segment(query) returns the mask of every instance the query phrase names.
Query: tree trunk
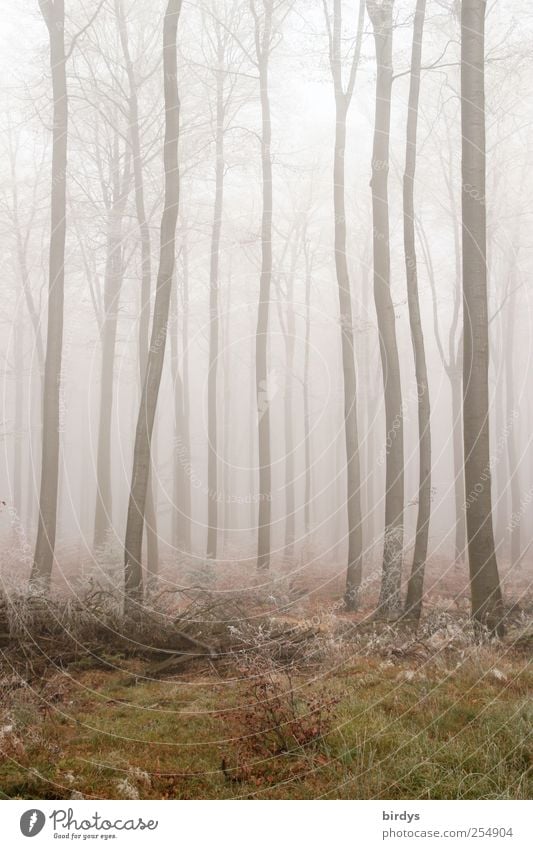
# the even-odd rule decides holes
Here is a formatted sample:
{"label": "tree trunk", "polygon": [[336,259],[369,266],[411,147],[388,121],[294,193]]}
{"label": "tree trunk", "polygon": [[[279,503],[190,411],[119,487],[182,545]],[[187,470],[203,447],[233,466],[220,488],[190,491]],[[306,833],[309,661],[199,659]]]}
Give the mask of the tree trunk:
{"label": "tree trunk", "polygon": [[24,323],[21,303],[19,302],[14,320],[14,423],[13,446],[13,494],[12,503],[17,515],[18,522],[22,522],[22,453],[24,397]]}
{"label": "tree trunk", "polygon": [[[519,469],[516,430],[518,423],[514,383],[514,340],[516,316],[516,295],[512,293],[509,300],[506,331],[505,364],[506,398],[506,420],[508,424],[508,431],[506,441],[509,475],[511,503],[511,515],[509,523],[510,533],[510,559],[511,567],[515,568],[520,565],[521,553],[521,540],[522,510],[520,490]],[[512,278],[510,282],[511,287],[514,282]]]}
{"label": "tree trunk", "polygon": [[114,369],[119,303],[123,276],[122,223],[129,187],[129,154],[127,154],[122,181],[119,175],[118,135],[116,135],[113,168],[113,196],[109,215],[104,292],[104,312],[101,329],[101,369],[100,392],[99,425],[97,451],[97,485],[93,545],[95,549],[100,547],[105,543],[108,530],[112,528],[111,439],[113,407]]}
{"label": "tree trunk", "polygon": [[419,300],[414,214],[414,186],[417,146],[417,131],[419,100],[422,45],[426,5],[426,0],[417,0],[414,24],[407,126],[406,157],[403,191],[404,217],[404,246],[410,327],[414,358],[417,387],[419,443],[419,474],[418,511],[414,552],[411,572],[408,584],[405,613],[416,621],[420,619],[422,609],[425,566],[427,554],[431,503],[431,452],[430,405],[426,358]]}
{"label": "tree trunk", "polygon": [[463,563],[465,559],[466,539],[465,491],[464,470],[463,460],[464,456],[461,402],[462,398],[462,385],[461,374],[458,370],[461,364],[456,367],[452,367],[448,370],[451,392],[452,433],[453,451],[454,492],[455,512],[455,537],[454,541],[455,551],[455,560],[456,564]]}
{"label": "tree trunk", "polygon": [[[450,384],[451,402],[451,423],[453,454],[453,471],[455,518],[454,529],[454,543],[455,561],[457,565],[464,562],[466,553],[466,532],[462,413],[462,365],[463,347],[462,334],[456,343],[456,334],[460,312],[459,296],[454,289],[454,313],[448,336],[448,356],[446,357],[440,336],[435,276],[428,241],[423,226],[417,221],[418,231],[425,259],[431,289],[433,306],[434,335],[444,369]],[[454,220],[453,224],[457,286],[460,286],[461,274],[461,255],[460,232]],[[448,183],[451,208],[454,209],[454,197],[450,179]]]}
{"label": "tree trunk", "polygon": [[125,543],[125,574],[126,612],[131,613],[142,598],[143,581],[141,560],[144,516],[150,465],[150,448],[164,359],[169,313],[169,306],[175,260],[175,237],[179,200],[178,142],[179,134],[179,102],[177,82],[177,60],[176,39],[178,20],[181,8],[181,0],[169,0],[165,13],[163,33],[163,60],[165,111],[164,167],[165,181],[164,207],[161,225],[160,242],[160,257],[151,338],[136,430],[131,488],[128,510]]}
{"label": "tree trunk", "polygon": [[151,453],[147,487],[145,514],[146,548],[146,556],[147,572],[148,578],[151,582],[152,590],[156,586],[155,581],[159,571],[159,540],[157,528],[157,491],[153,479],[153,469],[156,468],[157,460],[157,418],[154,421],[154,429],[151,444]]}
{"label": "tree trunk", "polygon": [[386,430],[386,483],[383,567],[379,606],[384,616],[395,616],[401,608],[401,581],[403,546],[404,476],[403,419],[401,380],[395,322],[394,307],[391,294],[388,188],[390,125],[392,73],[392,16],[393,0],[367,0],[367,8],[373,25],[376,51],[377,70],[375,124],[371,178],[373,218],[374,290],[379,336],[384,390]]}
{"label": "tree trunk", "polygon": [[211,244],[209,309],[210,313],[208,391],[207,415],[208,419],[208,464],[207,545],[206,555],[208,560],[216,560],[218,536],[218,493],[217,404],[219,337],[219,267],[220,241],[223,207],[224,173],[224,48],[219,26],[217,22],[217,55],[218,65],[216,75],[216,129],[215,150],[216,154],[215,173],[215,198]]}
{"label": "tree trunk", "polygon": [[[191,463],[190,416],[190,384],[189,361],[189,252],[187,240],[185,233],[183,244],[183,296],[182,329],[182,414],[180,425],[180,430],[187,462]],[[180,496],[181,514],[181,534],[185,551],[189,553],[192,552],[192,511],[191,478],[190,473],[186,473],[183,482],[183,491]]]}
{"label": "tree trunk", "polygon": [[[151,238],[145,206],[143,164],[141,150],[138,102],[138,86],[129,48],[128,30],[123,10],[122,0],[115,0],[115,11],[128,80],[129,92],[129,126],[133,163],[135,205],[141,245],[141,297],[139,325],[139,371],[141,392],[145,374],[148,355],[148,346],[151,300]],[[148,480],[145,523],[147,540],[147,570],[150,575],[158,574],[158,551],[157,516],[154,504],[153,488],[150,471]]]}
{"label": "tree trunk", "polygon": [[293,246],[290,268],[286,283],[286,300],[287,316],[284,336],[286,369],[285,378],[284,407],[285,475],[285,539],[284,544],[285,554],[290,557],[294,552],[295,530],[295,489],[294,440],[293,391],[295,340],[294,294],[294,279],[296,271],[297,257],[297,245],[296,240]]}
{"label": "tree trunk", "polygon": [[[228,287],[227,302],[225,307],[224,348],[223,382],[224,388],[223,421],[223,448],[222,452],[223,472],[224,516],[223,520],[224,534],[224,546],[226,551],[233,535],[232,528],[239,528],[242,520],[241,511],[233,511],[233,505],[230,499],[232,492],[232,470],[230,458],[231,452],[232,393],[231,378],[232,365],[231,360],[230,335],[231,300],[231,267],[228,276]],[[251,406],[253,410],[253,396]]]}
{"label": "tree trunk", "polygon": [[304,427],[304,459],[305,473],[304,496],[304,522],[305,536],[309,535],[311,528],[311,489],[312,485],[311,456],[310,412],[309,395],[310,353],[311,319],[310,313],[311,303],[312,270],[307,248],[305,248],[306,258],[305,287],[305,339],[303,381],[303,405]]}
{"label": "tree trunk", "polygon": [[43,393],[43,438],[38,527],[33,566],[30,579],[32,585],[40,585],[45,590],[49,587],[54,559],[56,532],[59,468],[60,410],[61,372],[63,330],[65,241],[66,235],[66,185],[67,163],[68,109],[64,29],[64,0],[39,0],[40,9],[49,31],[50,56],[53,96],[53,123],[51,197],[51,229],[49,259],[49,282],[47,333]]}
{"label": "tree trunk", "polygon": [[334,0],[333,28],[327,20],[330,37],[330,61],[334,86],[336,111],[333,178],[334,234],[335,265],[338,288],[343,381],[344,427],[346,454],[346,504],[348,524],[348,558],[345,597],[345,603],[348,610],[357,610],[358,597],[362,576],[362,547],[361,484],[357,413],[357,384],[355,364],[354,335],[350,283],[346,253],[345,165],[347,112],[350,103],[359,59],[364,18],[364,2],[360,6],[355,50],[352,62],[349,81],[345,89],[342,79],[342,52],[341,48],[342,22],[342,0]]}
{"label": "tree trunk", "polygon": [[493,632],[503,634],[502,600],[494,542],[492,514],[489,428],[489,403],[488,380],[489,352],[487,302],[485,179],[486,169],[485,146],[484,35],[486,0],[463,0],[461,11],[461,115],[462,137],[462,217],[464,346],[463,369],[463,405],[467,531],[473,618]]}
{"label": "tree trunk", "polygon": [[173,462],[173,497],[171,527],[172,539],[172,544],[176,552],[189,551],[191,541],[187,537],[189,512],[185,513],[183,502],[184,493],[188,492],[189,480],[187,473],[188,453],[186,449],[183,433],[183,384],[179,369],[178,344],[178,301],[176,288],[174,285],[171,296],[173,315],[173,320],[171,330],[171,369],[174,397],[174,414],[175,456]]}
{"label": "tree trunk", "polygon": [[256,38],[261,108],[261,127],[262,203],[260,288],[256,333],[256,393],[258,416],[259,476],[259,496],[257,546],[257,570],[268,570],[270,566],[271,504],[270,401],[268,367],[268,333],[272,267],[272,206],[271,119],[269,97],[269,57],[272,26],[273,0],[264,0],[263,34],[259,33],[259,24],[256,18]]}
{"label": "tree trunk", "polygon": [[[254,404],[257,408],[257,399],[255,374],[252,367],[250,371],[249,382],[249,402],[250,420],[248,449],[249,471],[249,529],[252,536],[254,532],[257,514],[256,504],[253,495],[257,490],[258,485],[256,480],[258,476],[256,463],[258,455],[258,446],[256,447],[257,426],[255,428]],[[256,339],[252,333],[251,340],[250,363],[254,364],[254,360],[256,345]]]}

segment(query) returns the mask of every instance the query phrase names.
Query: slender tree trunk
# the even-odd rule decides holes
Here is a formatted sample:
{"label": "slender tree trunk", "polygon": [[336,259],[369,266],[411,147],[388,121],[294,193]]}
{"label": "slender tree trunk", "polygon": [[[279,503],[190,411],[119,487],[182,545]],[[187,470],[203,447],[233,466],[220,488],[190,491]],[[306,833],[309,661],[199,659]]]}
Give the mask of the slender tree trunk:
{"label": "slender tree trunk", "polygon": [[[145,206],[143,164],[141,150],[138,99],[138,85],[129,48],[128,28],[124,14],[122,0],[115,0],[115,9],[121,45],[124,57],[129,89],[129,126],[133,163],[135,206],[140,238],[141,254],[141,297],[139,325],[139,370],[141,392],[145,375],[148,356],[148,349],[151,302],[151,238]],[[147,543],[147,570],[150,575],[157,575],[159,558],[158,549],[157,516],[154,504],[154,496],[150,470],[149,474],[146,501],[145,520]]]}
{"label": "slender tree trunk", "polygon": [[160,239],[160,258],[150,346],[137,423],[133,461],[132,479],[125,540],[125,574],[126,612],[133,612],[135,604],[141,600],[143,583],[141,560],[144,516],[150,464],[150,448],[164,359],[169,313],[170,298],[175,260],[175,237],[179,200],[178,142],[179,134],[179,102],[177,82],[177,60],[176,39],[178,20],[181,8],[181,0],[169,0],[165,13],[163,33],[163,63],[165,106],[164,170],[165,176],[165,194]]}
{"label": "slender tree trunk", "polygon": [[100,548],[105,542],[108,530],[112,527],[111,445],[114,381],[114,367],[119,306],[123,275],[122,223],[129,186],[129,157],[127,153],[123,179],[119,178],[118,134],[115,139],[113,200],[109,213],[107,252],[104,288],[104,312],[101,330],[101,369],[99,423],[97,451],[97,484],[93,548]]}
{"label": "slender tree trunk", "polygon": [[38,421],[37,426],[31,422],[28,427],[28,446],[29,458],[27,466],[26,503],[25,513],[27,529],[33,529],[35,509],[37,502],[37,485],[35,471],[39,463],[39,455],[41,448],[41,424],[43,379],[41,374],[37,375],[34,370],[28,382],[28,409],[37,410],[36,417]]}
{"label": "slender tree trunk", "polygon": [[466,548],[466,529],[465,496],[464,467],[463,461],[464,455],[462,419],[462,375],[459,371],[460,366],[449,368],[449,376],[451,392],[452,434],[453,452],[454,496],[456,522],[455,529],[455,563],[464,563]]}
{"label": "slender tree trunk", "polygon": [[[234,526],[234,514],[232,502],[229,500],[232,492],[231,467],[230,459],[231,447],[232,398],[231,385],[231,374],[232,368],[230,342],[231,292],[230,286],[231,282],[231,272],[228,276],[228,293],[225,311],[226,315],[224,331],[224,379],[223,430],[223,450],[222,454],[223,464],[224,521],[224,544],[226,548],[231,537],[231,530]],[[237,518],[235,527],[238,527],[241,520],[240,511],[235,513]]]}
{"label": "slender tree trunk", "polygon": [[61,372],[63,329],[65,240],[66,236],[66,193],[68,110],[64,21],[64,0],[39,0],[40,9],[49,32],[50,51],[53,97],[53,127],[51,193],[51,229],[49,259],[48,304],[47,334],[43,394],[43,439],[38,527],[33,566],[30,581],[34,586],[39,584],[46,590],[49,586],[53,567],[56,535],[59,465],[60,408]]}
{"label": "slender tree trunk", "polygon": [[155,587],[155,582],[159,569],[159,540],[157,528],[157,493],[153,479],[153,469],[156,468],[157,456],[157,418],[154,421],[154,430],[151,442],[151,456],[147,487],[145,515],[146,547],[146,553],[147,573],[150,580],[152,589]]}
{"label": "slender tree trunk", "polygon": [[454,464],[454,491],[456,520],[455,527],[455,560],[457,564],[464,563],[466,556],[466,527],[462,411],[462,384],[463,338],[462,331],[456,344],[456,332],[459,325],[461,297],[460,284],[462,273],[462,256],[460,222],[460,217],[456,198],[453,161],[452,153],[450,157],[449,174],[444,172],[450,203],[454,244],[455,270],[454,302],[453,319],[450,329],[448,341],[448,360],[442,359],[450,383],[452,399],[453,454]]}
{"label": "slender tree trunk", "polygon": [[[492,477],[491,484],[491,491],[493,498],[493,527],[496,556],[505,558],[508,539],[508,488],[510,480],[510,474],[507,468],[507,451],[498,450],[496,459],[491,468]],[[495,398],[501,398],[502,402],[494,405],[493,410],[489,410],[489,417],[494,413],[490,426],[491,440],[494,439],[496,445],[506,446],[507,441],[506,396],[505,365],[503,361],[502,367],[497,366],[494,370],[494,376],[492,392]],[[501,350],[503,343],[503,328],[499,327],[492,331],[493,336],[499,335],[501,340],[499,344],[494,338],[489,338],[489,363],[496,360],[496,349]],[[491,394],[489,377],[489,399]],[[487,258],[487,268],[491,260]]]}
{"label": "slender tree trunk", "polygon": [[379,604],[381,612],[387,616],[396,615],[401,607],[401,580],[403,549],[404,476],[403,420],[401,381],[393,302],[391,295],[388,188],[392,71],[392,16],[393,0],[367,0],[367,9],[373,25],[377,59],[376,103],[371,185],[372,191],[374,265],[374,291],[379,335],[384,391],[386,431],[386,483],[383,570]]}
{"label": "slender tree trunk", "polygon": [[430,402],[426,359],[419,300],[414,213],[414,186],[417,146],[417,131],[419,100],[422,45],[426,5],[426,0],[417,0],[414,25],[407,127],[406,156],[403,191],[404,215],[404,246],[410,323],[417,387],[419,443],[419,476],[418,511],[414,552],[411,573],[408,584],[405,614],[419,621],[422,609],[425,567],[428,545],[428,538],[431,508],[431,455]]}
{"label": "slender tree trunk", "polygon": [[207,560],[215,560],[217,556],[218,528],[218,465],[217,432],[218,425],[217,410],[218,365],[219,347],[219,272],[220,242],[223,208],[224,174],[224,46],[221,36],[220,26],[217,22],[216,32],[217,36],[217,54],[218,66],[216,76],[216,129],[215,150],[216,154],[215,173],[215,194],[210,263],[210,292],[209,299],[210,321],[209,349],[208,394],[208,493],[207,516]]}
{"label": "slender tree trunk", "polygon": [[338,288],[343,382],[343,411],[346,454],[346,502],[348,525],[348,556],[345,603],[348,610],[357,610],[358,596],[362,578],[362,551],[363,547],[361,505],[361,486],[357,410],[357,387],[351,293],[346,251],[345,165],[347,112],[351,100],[360,53],[364,15],[364,2],[360,6],[355,50],[352,62],[349,81],[345,89],[342,79],[342,51],[341,47],[342,13],[342,0],[334,0],[332,29],[327,16],[328,30],[330,37],[330,59],[335,95],[336,117],[334,151],[333,184],[335,265]]}
{"label": "slender tree trunk", "polygon": [[15,396],[14,411],[13,473],[13,505],[16,511],[19,523],[22,519],[22,461],[23,421],[24,391],[24,324],[21,305],[19,302],[14,322],[14,392]]}
{"label": "slender tree trunk", "polygon": [[362,577],[362,527],[360,497],[360,468],[357,419],[357,392],[351,296],[346,254],[346,220],[344,190],[344,165],[346,138],[346,109],[337,96],[334,173],[335,245],[335,262],[338,286],[341,332],[342,363],[344,387],[344,420],[346,455],[346,499],[348,519],[348,560],[345,597],[346,607],[350,610],[357,610],[359,589]]}
{"label": "slender tree trunk", "polygon": [[[456,520],[455,531],[455,563],[464,563],[466,558],[466,525],[463,436],[462,407],[463,332],[455,344],[456,326],[460,317],[461,292],[455,291],[454,296],[458,300],[454,307],[454,319],[449,335],[449,343],[448,366],[446,370],[450,383],[452,399],[452,414],[454,473],[454,491]],[[458,289],[462,275],[462,257],[459,218],[458,211],[453,223],[456,270],[456,289]],[[453,202],[453,210],[457,208],[453,191],[450,185],[450,198]]]}
{"label": "slender tree trunk", "polygon": [[[516,295],[512,293],[509,300],[506,331],[505,366],[506,396],[506,418],[509,428],[506,441],[509,473],[511,504],[510,533],[510,560],[512,569],[519,566],[521,557],[521,536],[522,514],[516,429],[518,423],[514,383],[514,339],[516,316]],[[512,279],[509,285],[513,285]]]}
{"label": "slender tree trunk", "polygon": [[305,304],[305,327],[303,385],[304,444],[304,459],[305,473],[304,496],[304,525],[306,537],[311,531],[311,508],[312,486],[311,453],[310,413],[309,392],[310,354],[311,320],[310,312],[311,308],[311,289],[312,279],[310,259],[306,248]]}
{"label": "slender tree trunk", "polygon": [[290,557],[294,552],[295,530],[295,503],[294,480],[295,476],[294,455],[293,396],[294,362],[295,332],[294,303],[294,279],[296,271],[297,255],[297,247],[296,242],[293,246],[290,268],[287,279],[286,292],[287,317],[284,336],[286,369],[285,378],[284,407],[285,475],[285,538],[284,545],[286,555]]}
{"label": "slender tree trunk", "polygon": [[[462,412],[462,368],[463,346],[462,334],[456,343],[456,331],[459,324],[460,308],[460,294],[454,290],[454,306],[453,317],[448,336],[448,356],[446,357],[440,336],[435,276],[428,241],[423,226],[417,221],[419,235],[425,259],[432,295],[433,305],[434,335],[444,369],[450,384],[451,402],[451,429],[452,433],[455,517],[454,532],[455,563],[458,565],[465,561],[466,549],[466,531]],[[462,274],[461,269],[461,255],[460,232],[454,217],[453,224],[456,272],[455,278],[459,287]],[[451,209],[455,209],[451,179],[448,180]]]}
{"label": "slender tree trunk", "polygon": [[[333,425],[336,434],[335,445],[335,456],[333,462],[333,467],[336,471],[336,490],[333,502],[335,505],[335,520],[334,538],[337,544],[334,548],[335,556],[341,558],[345,551],[344,541],[346,538],[346,532],[349,528],[346,521],[348,518],[347,513],[341,508],[344,504],[346,495],[346,484],[344,476],[338,472],[342,470],[346,461],[346,441],[345,437],[338,428],[338,421],[334,421]],[[344,405],[341,412],[344,414]]]}
{"label": "slender tree trunk", "polygon": [[256,18],[256,39],[258,58],[262,127],[261,140],[262,190],[261,258],[260,289],[256,334],[256,392],[258,416],[259,476],[259,497],[257,547],[257,569],[268,570],[270,566],[271,520],[271,460],[270,437],[270,407],[268,364],[268,332],[272,269],[272,206],[271,120],[269,96],[269,57],[272,26],[273,0],[263,0],[264,10],[263,33],[259,33],[259,24]]}
{"label": "slender tree trunk", "polygon": [[172,544],[177,553],[184,551],[188,552],[190,548],[190,541],[187,537],[189,513],[184,512],[183,497],[188,490],[189,482],[187,471],[188,456],[183,435],[183,384],[179,369],[178,342],[178,328],[179,324],[178,301],[176,288],[174,285],[171,296],[173,319],[171,330],[171,369],[174,397],[174,413],[175,455],[173,462],[173,505],[171,522]]}
{"label": "slender tree trunk", "polygon": [[489,430],[489,403],[488,380],[489,354],[487,299],[485,180],[486,170],[485,145],[484,36],[486,0],[463,0],[461,8],[461,83],[463,291],[464,338],[463,391],[464,440],[468,546],[473,618],[493,632],[503,634],[502,600],[494,542],[492,514]]}
{"label": "slender tree trunk", "polygon": [[[180,427],[184,450],[187,462],[191,463],[190,414],[190,383],[189,360],[189,250],[186,235],[183,244],[183,297],[182,330],[182,415]],[[187,473],[183,482],[184,488],[180,498],[182,521],[181,533],[184,547],[187,552],[192,552],[192,501],[190,473]]]}
{"label": "slender tree trunk", "polygon": [[[378,534],[376,519],[377,494],[376,473],[376,458],[379,452],[376,442],[375,425],[379,412],[380,394],[379,380],[380,376],[380,366],[376,367],[375,351],[371,347],[370,341],[369,322],[363,335],[361,361],[363,377],[363,384],[366,388],[366,395],[364,407],[366,420],[365,449],[365,459],[366,467],[362,478],[366,481],[366,505],[363,512],[366,519],[366,531],[368,541],[364,549],[367,554],[373,554]],[[362,262],[364,267],[361,283],[361,298],[362,314],[366,322],[368,322],[371,295],[369,283],[370,277],[370,260],[364,257]],[[365,524],[362,532],[365,533]]]}
{"label": "slender tree trunk", "polygon": [[[256,461],[258,454],[258,447],[256,451],[256,443],[257,427],[255,427],[254,405],[257,406],[256,382],[254,371],[251,369],[249,383],[250,402],[249,406],[250,416],[249,440],[248,444],[249,457],[249,527],[252,535],[254,532],[257,514],[256,504],[254,500],[254,494],[257,489],[257,472]],[[252,334],[251,341],[250,362],[254,363],[255,352],[256,348],[256,339]]]}

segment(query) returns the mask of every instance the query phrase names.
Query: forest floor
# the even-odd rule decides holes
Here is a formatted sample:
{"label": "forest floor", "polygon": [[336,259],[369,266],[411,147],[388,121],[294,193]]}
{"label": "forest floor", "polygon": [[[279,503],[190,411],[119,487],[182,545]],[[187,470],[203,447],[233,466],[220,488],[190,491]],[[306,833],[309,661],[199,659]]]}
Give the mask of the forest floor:
{"label": "forest floor", "polygon": [[330,612],[291,630],[277,654],[268,651],[273,632],[258,624],[248,651],[230,649],[221,660],[195,658],[176,670],[152,672],[145,659],[110,650],[99,654],[82,649],[73,657],[57,657],[47,650],[46,640],[3,649],[1,660],[2,694],[0,705],[0,790],[3,798],[60,799],[92,798],[189,799],[251,798],[274,799],[343,798],[368,799],[530,799],[532,790],[533,670],[530,663],[533,638],[530,619],[521,611],[502,641],[475,641],[466,618],[431,609],[416,633],[404,625],[370,622],[363,625],[346,615]]}

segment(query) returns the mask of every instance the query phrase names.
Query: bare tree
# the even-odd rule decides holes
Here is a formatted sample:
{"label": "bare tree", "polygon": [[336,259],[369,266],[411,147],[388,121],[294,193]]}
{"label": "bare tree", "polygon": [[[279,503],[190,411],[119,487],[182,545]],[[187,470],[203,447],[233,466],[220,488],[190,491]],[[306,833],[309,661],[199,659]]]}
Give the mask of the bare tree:
{"label": "bare tree", "polygon": [[39,0],[40,11],[49,33],[49,55],[52,81],[53,111],[51,190],[51,223],[49,257],[47,334],[43,389],[43,420],[41,472],[38,527],[30,585],[39,585],[46,589],[49,585],[53,567],[55,547],[59,474],[60,402],[63,331],[65,245],[66,237],[66,199],[68,120],[68,98],[66,64],[79,38],[92,24],[102,5],[102,0],[86,25],[73,37],[68,52],[65,47],[65,15],[64,0]]}
{"label": "bare tree", "polygon": [[[290,256],[288,270],[274,276],[277,298],[278,317],[284,341],[285,360],[284,413],[283,417],[285,453],[284,485],[285,499],[285,530],[284,549],[287,556],[292,556],[294,550],[295,528],[295,492],[294,479],[295,475],[294,452],[293,391],[295,343],[294,285],[299,253],[302,246],[302,227],[300,221],[296,218],[285,240],[279,263],[281,269],[288,252]],[[285,280],[282,288],[281,279]]]}
{"label": "bare tree", "polygon": [[303,246],[305,261],[305,325],[304,348],[304,364],[302,381],[303,391],[304,449],[305,482],[304,487],[304,528],[306,536],[310,533],[311,527],[312,472],[311,467],[311,423],[309,389],[310,367],[311,317],[312,276],[314,256],[310,244],[310,240],[304,226]]}
{"label": "bare tree", "polygon": [[169,0],[165,14],[163,29],[163,63],[165,110],[164,162],[165,184],[164,204],[160,235],[160,256],[157,280],[151,338],[136,430],[130,495],[125,540],[125,583],[127,612],[132,612],[135,604],[142,598],[142,545],[144,518],[150,463],[150,448],[163,366],[168,324],[170,299],[175,260],[175,237],[179,203],[179,178],[178,155],[179,123],[179,101],[177,79],[177,28],[181,7],[181,0]]}
{"label": "bare tree", "polygon": [[462,377],[463,335],[461,317],[462,294],[460,282],[462,257],[459,204],[459,180],[455,180],[456,166],[447,114],[444,109],[444,118],[449,156],[447,164],[443,152],[443,146],[439,144],[437,152],[441,163],[448,196],[454,248],[454,272],[452,289],[453,305],[452,319],[448,333],[447,345],[443,340],[440,330],[435,277],[429,244],[422,222],[417,219],[417,228],[421,241],[432,293],[433,307],[433,327],[438,351],[450,385],[453,459],[455,518],[455,532],[454,536],[455,560],[457,564],[464,562],[466,553],[466,530],[463,437],[462,420]]}
{"label": "bare tree", "polygon": [[442,364],[449,381],[451,397],[451,415],[453,462],[453,479],[455,512],[454,543],[455,561],[458,565],[465,560],[466,533],[463,436],[462,419],[462,373],[463,335],[460,327],[461,303],[461,294],[459,290],[461,277],[461,261],[460,228],[453,220],[454,238],[455,275],[453,285],[453,313],[446,346],[443,341],[440,329],[436,279],[431,250],[425,229],[421,221],[417,220],[416,227],[420,242],[432,295],[434,336]]}
{"label": "bare tree", "polygon": [[[186,419],[184,382],[185,374],[185,361],[182,362],[183,370],[183,376],[180,372],[179,351],[179,315],[178,294],[175,285],[172,290],[171,301],[172,314],[171,333],[171,370],[174,398],[174,428],[176,447],[173,470],[172,544],[177,552],[181,550],[188,552],[191,544],[190,535],[190,484],[186,469],[189,456],[188,413]],[[183,246],[183,254],[186,250],[186,245]],[[184,271],[186,267],[184,259]],[[185,322],[185,314],[182,321]]]}
{"label": "bare tree", "polygon": [[68,135],[68,98],[66,74],[65,23],[64,0],[39,0],[39,6],[49,34],[50,58],[53,98],[53,126],[51,192],[51,228],[49,258],[48,303],[47,333],[43,393],[43,413],[41,473],[38,526],[33,565],[30,580],[33,585],[41,584],[45,589],[49,584],[53,567],[56,533],[59,462],[61,367],[63,333],[64,277],[66,222],[67,139]]}
{"label": "bare tree", "polygon": [[118,132],[115,128],[111,154],[110,173],[111,190],[104,184],[104,201],[107,207],[108,222],[106,267],[104,277],[103,313],[100,327],[101,345],[101,367],[99,420],[97,458],[97,485],[94,530],[94,548],[100,547],[105,543],[108,530],[112,527],[111,445],[115,354],[119,305],[124,271],[123,244],[123,219],[130,187],[131,156],[128,149],[125,154],[122,174]]}
{"label": "bare tree", "polygon": [[403,416],[401,382],[394,309],[391,293],[388,186],[392,73],[393,0],[367,0],[367,9],[373,25],[377,63],[376,99],[371,188],[372,192],[374,264],[374,296],[376,308],[384,389],[386,433],[386,482],[383,569],[379,605],[383,615],[396,615],[401,607],[401,579],[403,547],[404,480]]}
{"label": "bare tree", "polygon": [[[230,16],[227,23],[215,17],[213,23],[214,39],[211,39],[209,26],[204,29],[212,42],[212,48],[216,61],[214,72],[215,80],[215,112],[214,116],[215,156],[215,194],[211,235],[209,309],[210,316],[209,333],[209,359],[207,408],[208,428],[208,464],[207,559],[214,560],[217,556],[218,530],[219,523],[218,508],[219,493],[218,476],[218,423],[217,408],[220,322],[219,313],[220,265],[220,245],[224,198],[225,156],[225,134],[227,129],[228,113],[234,93],[234,83],[228,69],[229,49],[232,38],[231,33],[235,28],[239,8],[234,4],[230,9]],[[225,84],[228,76],[230,84]]]}
{"label": "bare tree", "polygon": [[404,248],[410,325],[415,367],[418,403],[419,470],[418,509],[415,543],[412,566],[408,586],[405,610],[407,615],[418,620],[422,611],[425,564],[427,555],[431,502],[431,450],[430,405],[427,367],[419,300],[417,262],[415,239],[414,188],[417,148],[417,132],[422,46],[426,6],[426,0],[417,0],[414,22],[406,140],[406,157],[403,188],[404,220]]}
{"label": "bare tree", "polygon": [[507,342],[505,353],[505,393],[507,422],[514,422],[508,429],[506,441],[510,494],[510,520],[508,524],[510,531],[510,558],[512,567],[516,567],[520,564],[522,547],[521,536],[522,514],[516,429],[517,425],[514,415],[516,408],[514,373],[515,334],[514,331],[517,314],[516,305],[517,295],[516,291],[518,287],[516,281],[519,249],[518,245],[513,251],[513,259],[511,263],[509,285],[511,292],[509,298],[505,331]]}
{"label": "bare tree", "polygon": [[[183,236],[182,253],[182,321],[181,325],[182,335],[181,405],[181,418],[178,423],[179,435],[186,462],[190,457],[191,449],[190,426],[190,378],[189,349],[190,291],[190,250],[186,231]],[[191,485],[189,476],[186,472],[182,477],[182,490],[176,503],[179,507],[179,516],[180,538],[186,551],[190,551],[192,546],[191,531]]]}
{"label": "bare tree", "polygon": [[362,560],[363,544],[362,533],[360,464],[357,415],[357,382],[355,362],[353,321],[350,284],[346,252],[345,158],[346,144],[346,121],[348,109],[352,98],[360,56],[365,12],[364,0],[360,2],[357,30],[348,81],[343,84],[341,43],[342,23],[342,0],[333,0],[333,20],[331,24],[327,3],[323,0],[325,18],[328,32],[330,64],[334,87],[336,113],[333,182],[333,191],[335,234],[335,264],[339,297],[344,403],[344,424],[346,451],[346,500],[348,519],[348,560],[345,599],[346,607],[350,610],[356,610],[358,603],[358,594],[362,576]]}
{"label": "bare tree", "polygon": [[[140,238],[141,260],[141,279],[139,331],[139,374],[141,391],[147,364],[149,336],[151,293],[151,239],[148,219],[146,211],[143,160],[141,145],[141,126],[139,114],[139,97],[140,83],[135,72],[135,67],[131,55],[127,23],[122,0],[115,0],[115,12],[128,82],[128,107],[129,131],[133,163],[135,206]],[[149,473],[146,501],[145,522],[147,541],[147,571],[152,575],[158,571],[158,550],[157,519],[154,504],[153,484]]]}
{"label": "bare tree", "polygon": [[486,176],[485,101],[485,25],[486,0],[463,0],[461,8],[461,116],[462,138],[462,219],[464,349],[463,368],[463,403],[467,533],[473,618],[493,632],[503,634],[502,600],[493,535],[489,430],[489,404],[488,381],[489,353],[487,291],[487,245],[485,196]]}
{"label": "bare tree", "polygon": [[260,288],[256,335],[256,388],[258,420],[259,488],[257,567],[261,570],[269,569],[270,563],[271,511],[271,469],[269,387],[268,362],[268,335],[269,313],[272,272],[272,226],[273,204],[272,190],[271,119],[269,95],[269,64],[272,37],[274,0],[261,0],[262,12],[258,13],[255,0],[250,0],[250,9],[253,17],[256,60],[258,70],[261,107],[262,220],[261,229],[261,259]]}

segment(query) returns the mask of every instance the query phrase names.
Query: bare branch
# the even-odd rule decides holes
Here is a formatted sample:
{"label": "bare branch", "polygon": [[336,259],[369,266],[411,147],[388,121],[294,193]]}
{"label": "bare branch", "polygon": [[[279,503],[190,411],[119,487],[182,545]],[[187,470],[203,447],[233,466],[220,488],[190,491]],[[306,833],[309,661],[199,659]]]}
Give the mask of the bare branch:
{"label": "bare branch", "polygon": [[70,47],[66,53],[65,60],[68,60],[72,54],[76,44],[80,37],[91,27],[100,11],[104,3],[104,0],[100,0],[100,2],[97,7],[97,8],[85,26],[80,30],[76,33],[72,39]]}

